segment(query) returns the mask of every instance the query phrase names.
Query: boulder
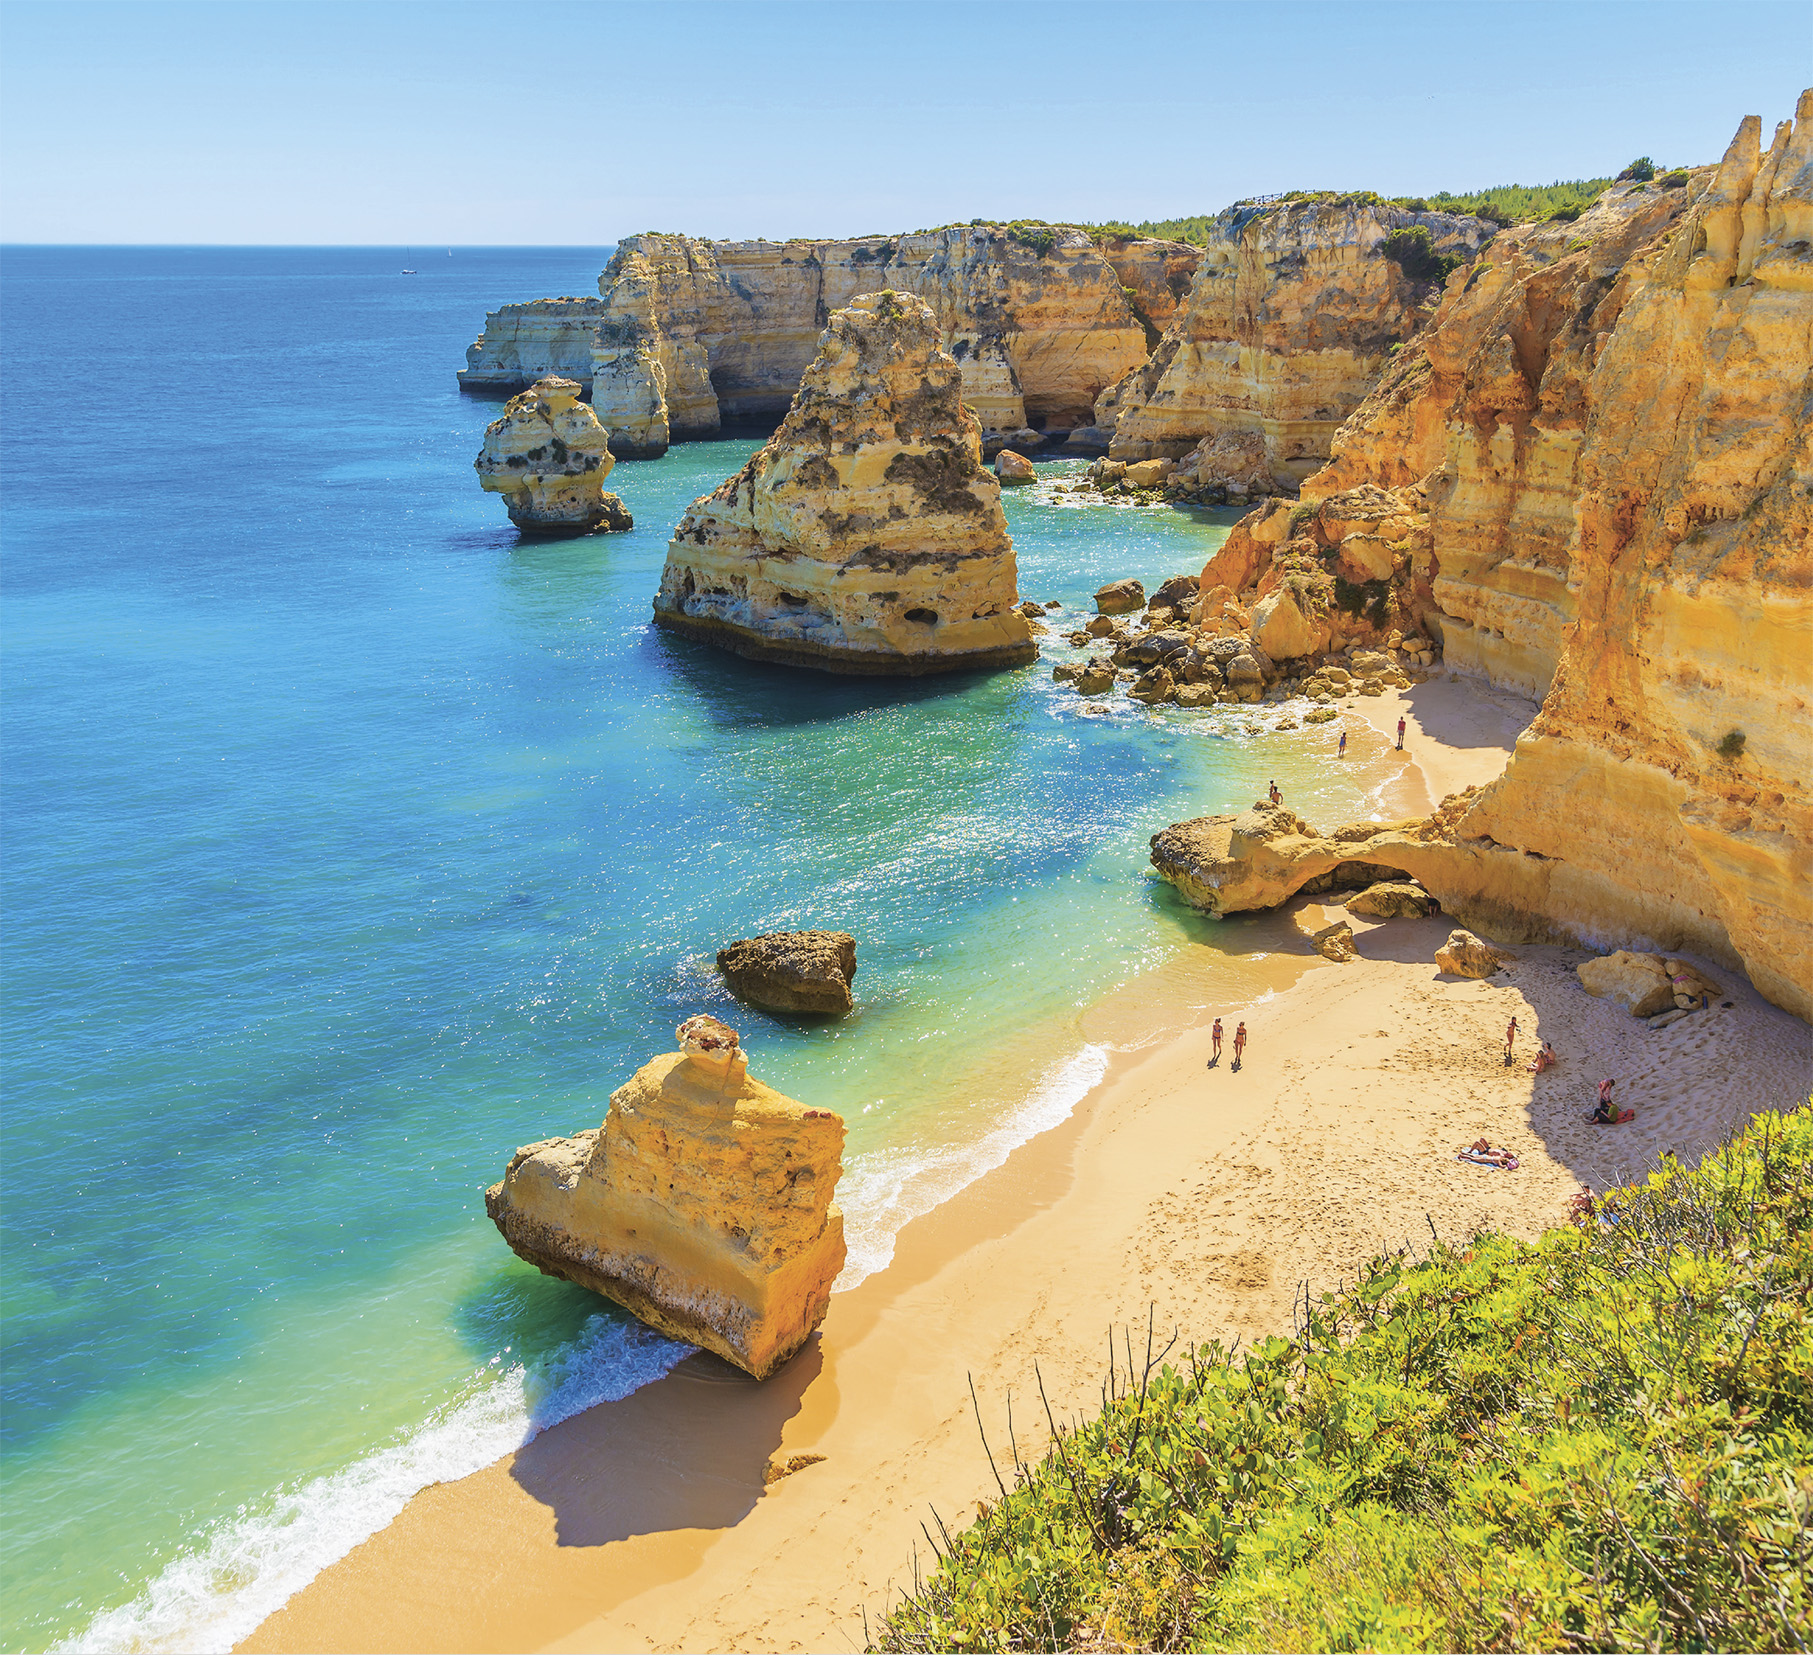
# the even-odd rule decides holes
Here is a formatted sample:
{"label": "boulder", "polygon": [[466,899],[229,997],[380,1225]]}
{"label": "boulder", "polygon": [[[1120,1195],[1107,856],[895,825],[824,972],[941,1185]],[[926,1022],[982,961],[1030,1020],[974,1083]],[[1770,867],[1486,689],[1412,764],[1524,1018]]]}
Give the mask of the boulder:
{"label": "boulder", "polygon": [[1210,683],[1186,684],[1176,690],[1175,703],[1178,707],[1193,708],[1213,704],[1216,698],[1217,686]]}
{"label": "boulder", "polygon": [[842,1015],[852,1008],[851,982],[856,971],[856,946],[853,936],[839,932],[809,930],[766,934],[733,942],[717,953],[717,965],[735,996],[751,1005],[774,1012]]}
{"label": "boulder", "polygon": [[1323,724],[1333,721],[1338,715],[1335,709],[1328,707],[1317,707],[1305,713],[1302,720],[1306,724]]}
{"label": "boulder", "polygon": [[1575,970],[1578,979],[1589,994],[1611,999],[1636,1017],[1645,1018],[1675,1007],[1675,989],[1664,958],[1658,955],[1621,950],[1606,956],[1584,962]]}
{"label": "boulder", "polygon": [[1036,482],[1037,474],[1032,462],[1020,454],[1008,449],[1004,449],[995,457],[994,468],[995,475],[1001,483],[1015,485]]}
{"label": "boulder", "polygon": [[1030,427],[1020,427],[1011,433],[1008,440],[1013,450],[1018,451],[1036,450],[1044,445],[1045,439],[1042,433]]}
{"label": "boulder", "polygon": [[1699,1006],[1703,995],[1708,1001],[1721,998],[1724,992],[1719,983],[1685,959],[1665,956],[1664,963],[1674,994],[1674,1003],[1680,1009],[1691,1009]]}
{"label": "boulder", "polygon": [[1515,956],[1496,949],[1469,931],[1457,929],[1451,932],[1446,943],[1435,955],[1435,962],[1442,971],[1458,976],[1477,979],[1489,977],[1503,965],[1513,961]]}
{"label": "boulder", "polygon": [[1105,455],[1108,451],[1112,436],[1111,429],[1095,426],[1083,426],[1071,430],[1062,445],[1065,451],[1074,454]]}
{"label": "boulder", "polygon": [[1130,698],[1151,705],[1160,705],[1175,698],[1175,684],[1170,672],[1164,666],[1156,666],[1142,674],[1129,688],[1127,692]]}
{"label": "boulder", "polygon": [[1077,681],[1078,694],[1089,695],[1103,694],[1112,689],[1115,679],[1114,670],[1108,662],[1095,658],[1087,663]]}
{"label": "boulder", "polygon": [[575,381],[549,376],[507,402],[503,416],[487,425],[483,449],[473,465],[485,490],[503,495],[510,520],[524,534],[563,536],[629,530],[634,522],[619,497],[602,489],[614,465],[606,431],[588,405],[578,400],[582,387]]}
{"label": "boulder", "polygon": [[1327,647],[1331,634],[1326,618],[1306,616],[1290,589],[1280,586],[1255,603],[1250,612],[1250,636],[1274,660],[1295,659],[1318,654]]}
{"label": "boulder", "polygon": [[1347,899],[1345,906],[1350,913],[1382,919],[1398,917],[1418,918],[1427,916],[1428,894],[1418,883],[1406,882],[1384,882],[1371,886]]}
{"label": "boulder", "polygon": [[1090,619],[1083,629],[1087,636],[1101,638],[1113,635],[1117,630],[1117,623],[1108,614],[1098,614]]}
{"label": "boulder", "polygon": [[1106,584],[1093,595],[1099,615],[1109,616],[1133,613],[1145,607],[1146,597],[1142,583],[1136,579],[1128,578]]}
{"label": "boulder", "polygon": [[1135,488],[1148,489],[1158,487],[1176,468],[1176,461],[1164,458],[1155,458],[1128,464],[1124,475],[1126,483]]}
{"label": "boulder", "polygon": [[1395,555],[1387,542],[1375,535],[1354,534],[1342,540],[1338,549],[1338,567],[1341,574],[1354,584],[1390,580],[1395,570]]}
{"label": "boulder", "polygon": [[1317,953],[1324,958],[1337,963],[1351,962],[1356,956],[1351,926],[1345,922],[1337,921],[1314,932],[1311,939]]}
{"label": "boulder", "polygon": [[1047,610],[1035,600],[1025,600],[1016,606],[1017,613],[1030,620],[1041,618]]}
{"label": "boulder", "polygon": [[1355,650],[1350,657],[1351,669],[1355,677],[1362,680],[1378,678],[1392,671],[1395,664],[1390,657],[1379,652],[1364,650]]}
{"label": "boulder", "polygon": [[797,1352],[824,1317],[830,1290],[846,1258],[842,1214],[835,1201],[846,1128],[839,1114],[797,1103],[749,1076],[736,1032],[711,1017],[694,1017],[675,1031],[680,1050],[653,1059],[613,1093],[602,1127],[521,1147],[509,1161],[504,1178],[486,1192],[486,1211],[515,1253],[544,1272],[601,1293],[670,1338],[702,1346],[763,1380]]}
{"label": "boulder", "polygon": [[657,625],[744,656],[843,674],[906,676],[1029,664],[1038,653],[1027,619],[1016,611],[1017,567],[996,481],[981,464],[980,424],[963,402],[960,366],[942,346],[938,319],[923,301],[904,293],[867,292],[833,313],[782,425],[733,477],[694,502],[674,532],[653,609]]}

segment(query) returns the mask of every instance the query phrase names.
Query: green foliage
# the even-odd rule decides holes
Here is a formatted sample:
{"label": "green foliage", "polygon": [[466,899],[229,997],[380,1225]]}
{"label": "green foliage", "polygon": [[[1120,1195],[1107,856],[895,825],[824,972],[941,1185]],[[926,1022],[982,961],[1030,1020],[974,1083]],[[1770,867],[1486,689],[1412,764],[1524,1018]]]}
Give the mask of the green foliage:
{"label": "green foliage", "polygon": [[1009,222],[1005,227],[1006,233],[1010,240],[1035,252],[1042,257],[1049,253],[1056,244],[1059,227],[1040,221],[1021,220]]}
{"label": "green foliage", "polygon": [[1645,155],[1637,158],[1618,174],[1618,181],[1648,182],[1655,176],[1658,169],[1652,159]]}
{"label": "green foliage", "polygon": [[1346,612],[1357,617],[1364,617],[1376,626],[1383,626],[1389,617],[1391,598],[1391,590],[1389,581],[1379,580],[1353,584],[1337,575],[1334,585],[1334,598],[1337,605]]}
{"label": "green foliage", "polygon": [[1684,187],[1689,181],[1691,174],[1687,169],[1675,169],[1663,175],[1656,181],[1659,188],[1670,189]]}
{"label": "green foliage", "polygon": [[1439,253],[1434,249],[1432,234],[1426,226],[1418,224],[1403,227],[1391,233],[1380,244],[1380,251],[1399,266],[1411,280],[1440,282],[1464,261],[1460,256]]}
{"label": "green foliage", "polygon": [[1744,753],[1747,738],[1743,731],[1735,728],[1727,732],[1719,742],[1716,749],[1720,756],[1729,762],[1736,762]]}
{"label": "green foliage", "polygon": [[1440,192],[1417,198],[1393,198],[1393,204],[1407,208],[1476,216],[1504,225],[1553,217],[1558,209],[1575,208],[1583,212],[1614,181],[1606,178],[1554,182],[1548,185],[1508,185],[1459,194]]}
{"label": "green foliage", "polygon": [[1497,1234],[1374,1258],[1354,1285],[1300,1305],[1294,1338],[1270,1337],[1240,1356],[1210,1344],[1170,1366],[1163,1350],[1115,1367],[1094,1422],[1054,1431],[1047,1458],[1025,1466],[1013,1450],[1013,1482],[968,1530],[940,1536],[938,1568],[882,1624],[881,1650],[1162,1649],[1385,1650],[1805,1649],[1813,1588],[1813,1108],[1766,1116],[1692,1172],[1675,1162],[1602,1202],[1601,1217],[1525,1244]]}
{"label": "green foliage", "polygon": [[1581,206],[1574,204],[1568,204],[1553,209],[1547,216],[1550,222],[1574,222],[1579,218],[1584,210]]}

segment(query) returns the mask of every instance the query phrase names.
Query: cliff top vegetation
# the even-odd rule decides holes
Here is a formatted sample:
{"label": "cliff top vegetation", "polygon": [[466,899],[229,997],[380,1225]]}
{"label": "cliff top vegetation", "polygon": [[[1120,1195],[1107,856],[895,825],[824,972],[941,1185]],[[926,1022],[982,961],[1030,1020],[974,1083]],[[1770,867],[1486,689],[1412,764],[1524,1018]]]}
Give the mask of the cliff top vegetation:
{"label": "cliff top vegetation", "polygon": [[1494,1233],[1375,1257],[1350,1287],[1300,1302],[1294,1338],[1270,1337],[1240,1356],[1211,1344],[1170,1365],[1149,1337],[1127,1341],[1095,1421],[1057,1431],[1046,1459],[999,1465],[1001,1498],[955,1536],[930,1523],[937,1567],[878,1629],[880,1650],[1160,1649],[1804,1650],[1813,1593],[1813,1107],[1765,1116],[1694,1170],[1675,1162],[1600,1201],[1598,1214],[1527,1244]]}

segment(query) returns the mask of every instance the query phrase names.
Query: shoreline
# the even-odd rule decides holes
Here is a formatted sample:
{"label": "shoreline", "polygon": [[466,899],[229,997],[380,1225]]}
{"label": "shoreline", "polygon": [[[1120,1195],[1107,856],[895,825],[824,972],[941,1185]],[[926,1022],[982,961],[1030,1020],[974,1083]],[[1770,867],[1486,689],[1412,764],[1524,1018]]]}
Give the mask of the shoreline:
{"label": "shoreline", "polygon": [[[911,1583],[914,1553],[933,1511],[954,1527],[997,1491],[972,1413],[971,1378],[997,1459],[1008,1461],[1006,1397],[1020,1456],[1037,1455],[1046,1437],[1034,1365],[1060,1418],[1098,1405],[1104,1336],[1154,1315],[1190,1342],[1256,1338],[1285,1325],[1300,1283],[1330,1285],[1380,1247],[1487,1225],[1527,1237],[1556,1222],[1581,1179],[1603,1184],[1664,1148],[1688,1152],[1767,1100],[1787,1102],[1813,1056],[1813,1032],[1719,967],[1735,1006],[1657,1034],[1574,984],[1570,951],[1526,948],[1510,975],[1486,983],[1440,978],[1431,962],[1449,921],[1353,922],[1361,959],[1331,966],[1311,952],[1307,932],[1342,912],[1302,899],[1266,917],[1244,1009],[1215,1008],[1254,1032],[1246,1071],[1205,1070],[1208,1017],[1193,947],[1083,1012],[1084,1037],[1111,1048],[1106,1073],[1065,1118],[896,1234],[892,1263],[834,1299],[822,1330],[788,1368],[760,1387],[704,1355],[624,1399],[575,1415],[479,1473],[420,1492],[397,1519],[325,1570],[237,1647],[244,1649],[860,1649],[865,1629]],[[1527,702],[1437,681],[1341,707],[1391,743],[1400,704],[1414,731],[1397,784],[1437,795],[1499,774]],[[1611,1141],[1576,1117],[1601,1060],[1614,1062],[1639,1119]],[[1542,1078],[1498,1061],[1504,1021],[1514,1011],[1529,1045],[1552,1038],[1564,1063]],[[1514,1175],[1459,1164],[1452,1150],[1482,1133],[1524,1157]],[[797,1455],[811,1461],[767,1487],[765,1478]]]}

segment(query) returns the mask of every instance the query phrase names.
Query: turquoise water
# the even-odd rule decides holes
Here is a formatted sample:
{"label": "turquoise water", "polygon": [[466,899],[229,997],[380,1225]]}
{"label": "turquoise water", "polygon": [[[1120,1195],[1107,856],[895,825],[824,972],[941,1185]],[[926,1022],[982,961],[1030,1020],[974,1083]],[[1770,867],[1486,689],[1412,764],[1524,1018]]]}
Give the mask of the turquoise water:
{"label": "turquoise water", "polygon": [[[4,520],[4,1611],[3,1646],[224,1647],[428,1482],[486,1464],[540,1425],[659,1375],[685,1352],[511,1259],[482,1213],[482,1193],[516,1144],[598,1122],[611,1090],[697,1009],[734,1020],[763,1079],[849,1117],[850,1282],[885,1264],[894,1230],[1070,1106],[1104,1061],[1082,1035],[1083,1007],[1185,948],[1226,939],[1147,877],[1146,836],[1178,817],[1248,803],[1274,774],[1310,815],[1363,815],[1370,771],[1322,766],[1323,737],[1254,735],[1249,715],[1091,709],[1037,669],[940,682],[863,683],[750,664],[653,632],[647,621],[669,528],[759,440],[689,445],[613,476],[638,525],[629,535],[521,544],[470,468],[493,405],[460,398],[452,376],[488,305],[593,287],[602,250],[460,250],[402,278],[396,250],[9,250],[1,262]],[[1024,591],[1080,614],[1103,579],[1198,569],[1230,518],[1063,504],[1039,489],[1008,496]],[[857,1015],[805,1028],[734,1007],[716,983],[711,955],[731,937],[802,924],[848,929],[860,939]]]}

